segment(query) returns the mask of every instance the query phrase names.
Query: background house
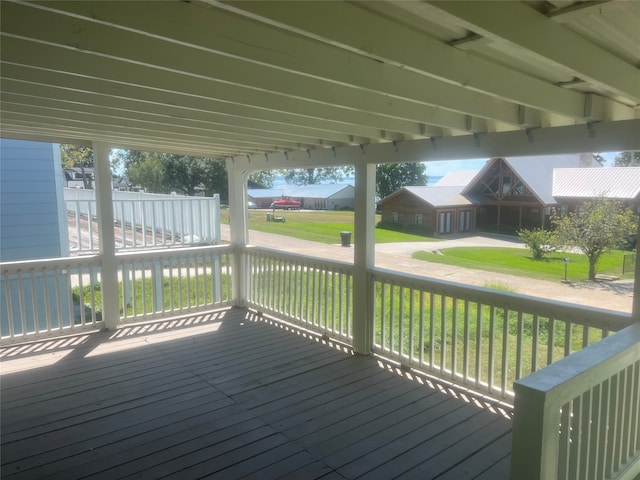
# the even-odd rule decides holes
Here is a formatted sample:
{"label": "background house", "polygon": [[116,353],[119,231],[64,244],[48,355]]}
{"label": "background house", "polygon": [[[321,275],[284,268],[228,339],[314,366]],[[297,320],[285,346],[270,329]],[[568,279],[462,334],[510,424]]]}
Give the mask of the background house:
{"label": "background house", "polygon": [[283,198],[289,198],[301,202],[301,208],[319,210],[350,210],[354,209],[355,190],[353,186],[348,184],[315,184],[311,185],[283,185],[277,188],[269,189],[248,189],[248,199],[256,204],[258,208],[268,208],[273,201]]}
{"label": "background house", "polygon": [[610,168],[575,168],[555,169],[553,173],[553,189],[552,194],[561,209],[561,213],[578,210],[580,205],[586,201],[598,197],[603,197],[618,200],[633,208],[634,212],[640,215],[640,167],[614,167]]}
{"label": "background house", "polygon": [[491,158],[480,172],[472,171],[450,172],[432,187],[406,187],[383,199],[379,204],[382,211],[382,220],[396,222],[402,225],[424,225],[436,235],[444,235],[472,231],[479,229],[498,232],[514,232],[523,228],[547,227],[552,207],[559,205],[553,194],[554,171],[561,169],[603,171],[591,154],[576,154],[532,157]]}

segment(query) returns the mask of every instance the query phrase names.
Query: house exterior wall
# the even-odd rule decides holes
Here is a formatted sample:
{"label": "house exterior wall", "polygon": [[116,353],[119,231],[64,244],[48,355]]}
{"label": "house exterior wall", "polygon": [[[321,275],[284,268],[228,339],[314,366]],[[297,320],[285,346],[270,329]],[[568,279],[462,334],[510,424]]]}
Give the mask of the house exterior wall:
{"label": "house exterior wall", "polygon": [[[69,244],[66,213],[62,191],[63,178],[61,168],[59,144],[0,139],[0,261],[5,262],[48,258],[65,257],[69,255]],[[71,289],[67,274],[34,274],[26,292],[25,313],[29,319],[39,319],[41,329],[45,327],[47,309],[52,325],[63,326],[73,320],[66,301],[58,308],[54,296],[50,296],[49,303],[29,301],[33,297],[43,298],[45,291],[60,292],[61,298],[69,298]],[[17,298],[17,292],[22,288],[17,279],[10,277],[0,279],[0,332],[8,331],[9,304],[15,317],[20,314],[20,305],[8,302],[7,295]],[[32,310],[37,303],[37,311]]]}
{"label": "house exterior wall", "polygon": [[62,178],[59,145],[47,143],[1,139],[0,144],[0,228],[0,261],[10,261],[67,256],[69,252],[68,235],[66,231],[66,215],[62,193]]}
{"label": "house exterior wall", "polygon": [[381,205],[381,221],[396,222],[404,226],[421,225],[427,230],[437,236],[452,234],[463,232],[474,231],[476,227],[476,208],[472,205],[444,207],[435,207],[426,203],[417,197],[407,192],[403,192],[396,196],[388,199]]}

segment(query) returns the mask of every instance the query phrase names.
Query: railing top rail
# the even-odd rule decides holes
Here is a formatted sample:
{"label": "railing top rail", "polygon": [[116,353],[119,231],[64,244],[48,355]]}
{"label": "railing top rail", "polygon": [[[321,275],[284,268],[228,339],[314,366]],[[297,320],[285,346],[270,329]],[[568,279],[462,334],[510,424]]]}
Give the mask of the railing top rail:
{"label": "railing top rail", "polygon": [[292,261],[311,264],[317,266],[323,266],[338,270],[347,270],[351,271],[353,268],[353,263],[335,260],[330,260],[325,258],[312,256],[301,254],[291,253],[265,247],[251,245],[247,245],[240,248],[243,248],[250,252],[254,251],[279,257],[279,258],[288,259]]}
{"label": "railing top rail", "polygon": [[96,266],[100,265],[100,255],[84,255],[75,257],[61,257],[31,260],[24,260],[9,262],[0,262],[0,268],[3,274],[13,272],[35,270],[40,270],[50,268],[82,267],[87,266]]}
{"label": "railing top rail", "polygon": [[189,255],[201,253],[208,253],[213,251],[218,252],[229,252],[235,250],[230,244],[220,244],[218,245],[204,245],[188,247],[181,246],[177,248],[170,246],[144,250],[132,251],[123,251],[116,253],[116,258],[125,261],[132,259],[153,257],[157,258]]}
{"label": "railing top rail", "polygon": [[[535,312],[542,316],[547,316],[562,319],[571,319],[572,323],[581,324],[591,323],[589,325],[616,331],[631,325],[633,321],[630,314],[613,310],[594,307],[589,307],[548,299],[543,299],[516,293],[502,291],[476,286],[461,284],[444,280],[428,278],[416,275],[378,268],[374,268],[369,271],[376,279],[395,283],[403,286],[430,291],[435,293],[475,302],[494,305],[522,312]],[[597,318],[597,325],[583,320],[584,316],[591,319]]]}
{"label": "railing top rail", "polygon": [[513,384],[517,395],[519,391],[526,391],[528,395],[535,395],[542,396],[547,404],[560,406],[596,385],[601,383],[632,363],[640,360],[640,322],[633,324],[614,334],[519,380]]}

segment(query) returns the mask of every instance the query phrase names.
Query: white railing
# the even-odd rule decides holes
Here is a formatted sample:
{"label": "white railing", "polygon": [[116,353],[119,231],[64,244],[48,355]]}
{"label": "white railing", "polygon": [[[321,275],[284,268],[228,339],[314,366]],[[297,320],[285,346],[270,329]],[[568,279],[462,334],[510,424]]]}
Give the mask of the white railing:
{"label": "white railing", "polygon": [[88,329],[102,328],[100,282],[101,271],[98,257],[92,256],[51,259],[2,263],[0,283],[0,332],[3,343],[30,340],[49,336],[70,334]]}
{"label": "white railing", "polygon": [[[127,249],[146,249],[160,247],[220,243],[219,196],[209,197],[194,197],[113,191],[112,195],[116,238],[116,250],[121,251]],[[91,190],[73,189],[65,188],[64,194],[70,229],[70,251],[74,253],[98,252],[99,248],[97,227],[95,222],[96,210],[95,192]]]}
{"label": "white railing", "polygon": [[120,291],[120,322],[129,322],[203,311],[232,304],[232,284],[231,267],[233,259],[232,250],[230,246],[207,246],[180,249],[122,253],[116,256]]}
{"label": "white railing", "polygon": [[584,307],[510,293],[375,269],[369,273],[373,290],[374,352],[409,366],[509,402],[513,400],[512,382],[595,342],[631,323],[629,315],[607,310]]}
{"label": "white railing", "polygon": [[522,480],[568,480],[573,479],[596,480],[606,479],[633,480],[640,477],[640,323],[636,323],[615,334],[515,383],[515,414],[513,426],[512,478]]}
{"label": "white railing", "polygon": [[349,342],[352,338],[352,286],[353,276],[351,264],[285,253],[278,251],[254,247],[244,249],[247,284],[246,301],[248,306],[322,333],[330,337]]}
{"label": "white railing", "polygon": [[[7,343],[70,334],[81,330],[102,328],[101,260],[99,256],[82,256],[56,259],[2,263],[0,282],[0,332],[3,343]],[[232,249],[228,246],[207,246],[178,249],[120,253],[116,255],[121,323],[137,321],[209,310],[232,304],[232,289],[231,266],[233,260]]]}

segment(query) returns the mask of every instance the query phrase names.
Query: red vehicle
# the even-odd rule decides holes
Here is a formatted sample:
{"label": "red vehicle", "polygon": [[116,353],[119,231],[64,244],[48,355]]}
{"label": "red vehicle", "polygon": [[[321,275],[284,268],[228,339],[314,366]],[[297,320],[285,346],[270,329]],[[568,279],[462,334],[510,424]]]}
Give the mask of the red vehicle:
{"label": "red vehicle", "polygon": [[292,209],[301,209],[301,202],[295,200],[289,199],[283,199],[285,198],[274,201],[270,206],[275,209],[283,209],[287,210]]}

